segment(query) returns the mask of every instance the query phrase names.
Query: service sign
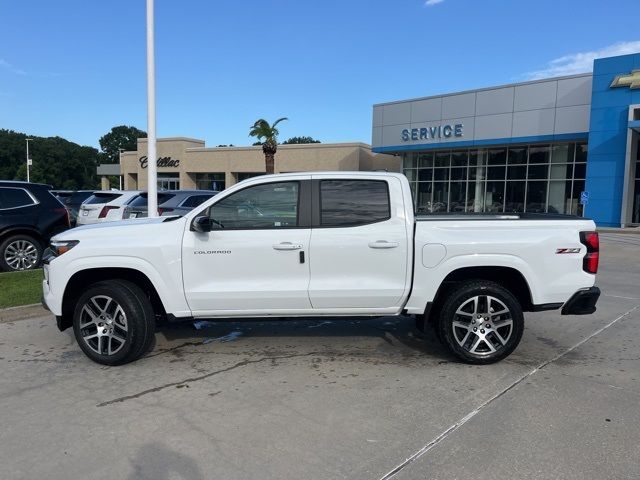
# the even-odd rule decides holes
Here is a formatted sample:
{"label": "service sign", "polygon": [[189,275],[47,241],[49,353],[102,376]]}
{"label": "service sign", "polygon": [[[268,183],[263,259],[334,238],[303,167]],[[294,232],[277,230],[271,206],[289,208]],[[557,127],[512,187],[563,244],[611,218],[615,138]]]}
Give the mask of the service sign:
{"label": "service sign", "polygon": [[444,138],[445,139],[453,137],[461,137],[465,134],[463,132],[464,126],[461,122],[457,124],[445,124],[427,127],[406,129],[403,129],[401,133],[402,137],[402,141],[412,141],[427,140],[436,141]]}

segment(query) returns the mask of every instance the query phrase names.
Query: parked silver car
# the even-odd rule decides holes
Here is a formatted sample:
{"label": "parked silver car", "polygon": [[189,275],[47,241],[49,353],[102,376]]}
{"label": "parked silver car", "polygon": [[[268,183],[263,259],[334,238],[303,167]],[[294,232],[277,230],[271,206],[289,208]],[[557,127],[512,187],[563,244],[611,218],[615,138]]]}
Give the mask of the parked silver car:
{"label": "parked silver car", "polygon": [[[218,193],[217,191],[205,190],[163,190],[158,193],[158,213],[160,216],[183,215]],[[123,219],[147,217],[148,196],[147,192],[142,192],[127,205],[123,212]]]}

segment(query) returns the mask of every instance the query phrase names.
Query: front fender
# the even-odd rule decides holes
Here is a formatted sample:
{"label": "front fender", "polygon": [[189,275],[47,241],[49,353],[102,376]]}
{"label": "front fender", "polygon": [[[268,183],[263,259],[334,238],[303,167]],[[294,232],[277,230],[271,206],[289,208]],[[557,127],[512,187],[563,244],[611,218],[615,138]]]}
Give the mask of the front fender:
{"label": "front fender", "polygon": [[88,270],[106,268],[130,269],[141,273],[146,276],[154,287],[167,313],[171,313],[177,317],[190,316],[191,312],[187,304],[184,294],[181,277],[181,263],[179,258],[175,262],[159,263],[160,268],[145,259],[121,255],[112,255],[86,256],[70,259],[63,264],[58,262],[64,260],[65,255],[53,260],[45,267],[48,271],[48,292],[45,288],[45,301],[52,313],[58,316],[62,314],[62,302],[69,281],[77,273]]}

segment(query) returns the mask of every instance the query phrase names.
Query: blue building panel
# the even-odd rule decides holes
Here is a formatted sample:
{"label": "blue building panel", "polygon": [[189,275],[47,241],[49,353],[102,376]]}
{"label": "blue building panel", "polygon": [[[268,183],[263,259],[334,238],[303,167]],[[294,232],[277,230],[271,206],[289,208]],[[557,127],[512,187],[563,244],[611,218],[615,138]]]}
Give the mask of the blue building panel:
{"label": "blue building panel", "polygon": [[616,76],[627,74],[640,66],[640,54],[621,56],[594,60],[591,109],[586,186],[591,198],[585,208],[585,214],[595,220],[598,225],[619,227],[621,223],[622,196],[628,132],[628,109],[631,104],[640,103],[640,93],[626,86],[616,87],[611,86]]}

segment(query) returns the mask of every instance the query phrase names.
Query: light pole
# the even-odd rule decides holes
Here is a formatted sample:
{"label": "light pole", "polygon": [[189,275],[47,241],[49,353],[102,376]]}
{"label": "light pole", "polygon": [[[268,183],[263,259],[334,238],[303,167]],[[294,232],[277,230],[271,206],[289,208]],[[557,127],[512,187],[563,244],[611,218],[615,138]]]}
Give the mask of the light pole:
{"label": "light pole", "polygon": [[27,137],[26,142],[26,160],[27,178],[27,182],[30,182],[30,167],[32,163],[32,161],[29,154],[29,142],[34,140]]}
{"label": "light pole", "polygon": [[148,217],[158,217],[157,200],[157,169],[156,138],[155,86],[154,34],[154,0],[147,0],[146,4],[147,8],[147,85],[148,103],[147,107],[148,127],[148,137],[147,141],[148,151]]}
{"label": "light pole", "polygon": [[122,183],[121,156],[122,152],[126,150],[121,148],[120,148],[118,149],[119,153],[119,190],[122,190]]}

